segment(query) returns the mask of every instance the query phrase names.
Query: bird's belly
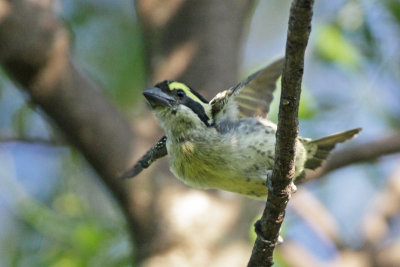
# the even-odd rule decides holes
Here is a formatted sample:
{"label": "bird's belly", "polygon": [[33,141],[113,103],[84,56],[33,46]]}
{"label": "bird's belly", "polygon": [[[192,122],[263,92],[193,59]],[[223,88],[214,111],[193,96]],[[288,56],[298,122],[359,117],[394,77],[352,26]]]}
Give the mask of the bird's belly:
{"label": "bird's belly", "polygon": [[191,142],[186,142],[177,149],[173,149],[169,151],[170,167],[175,176],[188,185],[193,187],[206,189],[213,188],[242,194],[253,198],[266,199],[267,195],[267,189],[265,185],[267,173],[271,168],[273,161],[272,157],[268,158],[267,155],[262,163],[255,163],[251,156],[247,155],[241,151],[236,152],[231,150],[229,154],[225,154],[220,151],[212,153],[206,149],[203,150]]}
{"label": "bird's belly", "polygon": [[266,175],[262,176],[255,174],[247,173],[245,176],[242,172],[238,172],[226,166],[219,166],[221,171],[210,170],[207,168],[199,168],[199,166],[193,166],[188,162],[184,168],[174,168],[174,164],[171,164],[171,169],[176,176],[187,185],[197,188],[208,189],[218,189],[241,194],[246,195],[253,198],[266,199],[268,192],[266,186]]}
{"label": "bird's belly", "polygon": [[[167,144],[169,158],[171,171],[175,174],[175,176],[188,185],[197,188],[213,188],[237,193],[259,199],[266,199],[268,191],[266,185],[267,175],[272,170],[274,163],[274,154],[275,142],[266,141],[261,145],[258,138],[247,138],[243,140],[231,138],[229,143],[219,142],[212,142],[213,146],[203,142],[186,141],[179,144]],[[298,145],[297,152],[295,176],[302,172],[305,158],[304,149],[302,145]]]}

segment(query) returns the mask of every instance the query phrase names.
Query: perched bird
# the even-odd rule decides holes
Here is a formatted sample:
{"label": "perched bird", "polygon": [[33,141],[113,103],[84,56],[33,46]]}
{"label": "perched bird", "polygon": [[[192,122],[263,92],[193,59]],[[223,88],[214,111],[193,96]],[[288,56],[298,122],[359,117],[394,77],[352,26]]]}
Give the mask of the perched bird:
{"label": "perched bird", "polygon": [[[136,165],[121,177],[126,178],[135,176],[154,161],[168,154],[171,171],[181,180],[188,185],[199,188],[215,188],[241,194],[252,198],[266,199],[268,192],[266,182],[270,175],[274,164],[276,125],[266,119],[276,82],[281,75],[283,64],[283,59],[279,59],[268,66],[253,74],[243,81],[227,90],[218,93],[209,103],[198,93],[185,84],[174,81],[164,81],[142,92],[151,106],[153,112],[164,130],[166,135],[142,157]],[[358,128],[315,140],[299,137],[297,138],[295,169],[295,180],[305,176],[305,169],[315,169],[320,166],[337,143],[343,142],[355,136],[362,129]]]}

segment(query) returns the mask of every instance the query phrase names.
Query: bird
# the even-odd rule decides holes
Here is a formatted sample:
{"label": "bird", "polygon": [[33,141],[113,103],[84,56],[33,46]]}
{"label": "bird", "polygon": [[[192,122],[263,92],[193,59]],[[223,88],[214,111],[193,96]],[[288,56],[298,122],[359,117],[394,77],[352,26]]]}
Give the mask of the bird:
{"label": "bird", "polygon": [[[167,80],[157,83],[154,87],[144,90],[143,94],[164,131],[165,135],[129,170],[123,174],[121,178],[134,177],[158,159],[168,154],[170,169],[175,176],[189,186],[204,189],[218,189],[236,193],[255,199],[266,200],[268,195],[268,180],[271,176],[274,165],[276,136],[277,126],[267,118],[277,81],[281,75],[285,58],[280,58],[253,74],[234,86],[217,94],[212,100],[208,101],[197,92],[186,84],[176,81]],[[360,132],[362,128],[356,128],[314,140],[308,138],[298,137],[296,141],[296,154],[294,180],[303,179],[306,175],[305,169],[317,169],[328,156],[337,143],[341,143],[354,137]]]}

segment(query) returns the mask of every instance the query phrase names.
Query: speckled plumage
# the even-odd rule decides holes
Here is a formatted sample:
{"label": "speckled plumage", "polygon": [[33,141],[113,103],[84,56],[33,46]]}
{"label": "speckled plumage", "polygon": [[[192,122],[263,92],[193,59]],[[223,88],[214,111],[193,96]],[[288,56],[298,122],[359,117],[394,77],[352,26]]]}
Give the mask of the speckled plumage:
{"label": "speckled plumage", "polygon": [[[149,150],[135,166],[123,176],[127,178],[137,174],[144,168],[148,167],[152,162],[168,153],[171,171],[181,180],[188,185],[199,188],[214,188],[237,193],[250,197],[260,199],[266,199],[268,192],[266,182],[274,166],[276,125],[265,119],[276,83],[282,68],[283,60],[280,59],[233,87],[218,94],[209,102],[185,84],[173,81],[165,81],[158,84],[153,88],[145,90],[144,94],[151,106],[154,113],[165,132],[167,138],[162,138],[153,148]],[[305,173],[305,168],[314,169],[320,166],[337,143],[345,141],[355,136],[361,129],[356,129],[315,140],[300,137],[297,139],[295,169],[295,178],[304,177]]]}
{"label": "speckled plumage", "polygon": [[[187,106],[177,106],[172,116],[172,110],[154,111],[167,135],[167,147],[171,171],[183,182],[193,187],[202,188],[215,188],[245,195],[254,198],[263,199],[267,198],[267,187],[265,186],[268,173],[273,168],[275,152],[275,139],[276,127],[273,123],[263,119],[252,117],[233,120],[225,119],[219,121],[208,127],[195,116]],[[297,146],[296,169],[296,177],[303,171],[306,158],[306,151],[303,144],[299,141]]]}

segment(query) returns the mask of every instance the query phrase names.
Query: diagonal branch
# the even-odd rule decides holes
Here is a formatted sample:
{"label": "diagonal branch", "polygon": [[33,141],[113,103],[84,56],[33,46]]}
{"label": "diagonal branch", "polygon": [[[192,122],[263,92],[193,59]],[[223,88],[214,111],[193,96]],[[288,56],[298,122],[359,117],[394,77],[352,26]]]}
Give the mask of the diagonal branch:
{"label": "diagonal branch", "polygon": [[0,137],[0,143],[10,143],[17,142],[15,143],[35,144],[58,147],[60,146],[64,146],[68,145],[61,140],[51,138],[31,137]]}
{"label": "diagonal branch", "polygon": [[304,182],[320,178],[328,173],[337,169],[345,167],[352,164],[364,162],[373,161],[382,156],[396,153],[400,152],[400,133],[393,133],[385,137],[381,137],[377,140],[348,147],[338,151],[329,156],[329,157],[325,164],[321,167],[307,174],[307,176],[304,181]]}
{"label": "diagonal branch", "polygon": [[132,150],[132,145],[134,137],[128,123],[95,85],[80,73],[76,69],[69,58],[69,40],[67,32],[58,20],[53,15],[53,2],[41,0],[34,1],[22,0],[0,0],[0,6],[4,12],[0,13],[0,64],[15,82],[28,92],[32,101],[43,109],[49,117],[84,156],[97,172],[101,179],[105,183],[121,205],[130,225],[131,233],[136,236],[139,229],[132,211],[129,193],[123,183],[115,178],[116,174],[127,167]]}
{"label": "diagonal branch", "polygon": [[296,140],[298,132],[298,111],[301,89],[304,61],[304,55],[311,29],[312,11],[314,0],[294,0],[291,7],[290,14],[286,48],[285,62],[282,77],[282,92],[280,102],[276,145],[275,150],[275,163],[272,176],[270,181],[268,198],[262,218],[256,224],[257,239],[256,239],[248,266],[273,266],[273,252],[278,240],[280,228],[284,218],[285,209],[291,194],[291,185],[294,174],[294,167],[296,147]]}

